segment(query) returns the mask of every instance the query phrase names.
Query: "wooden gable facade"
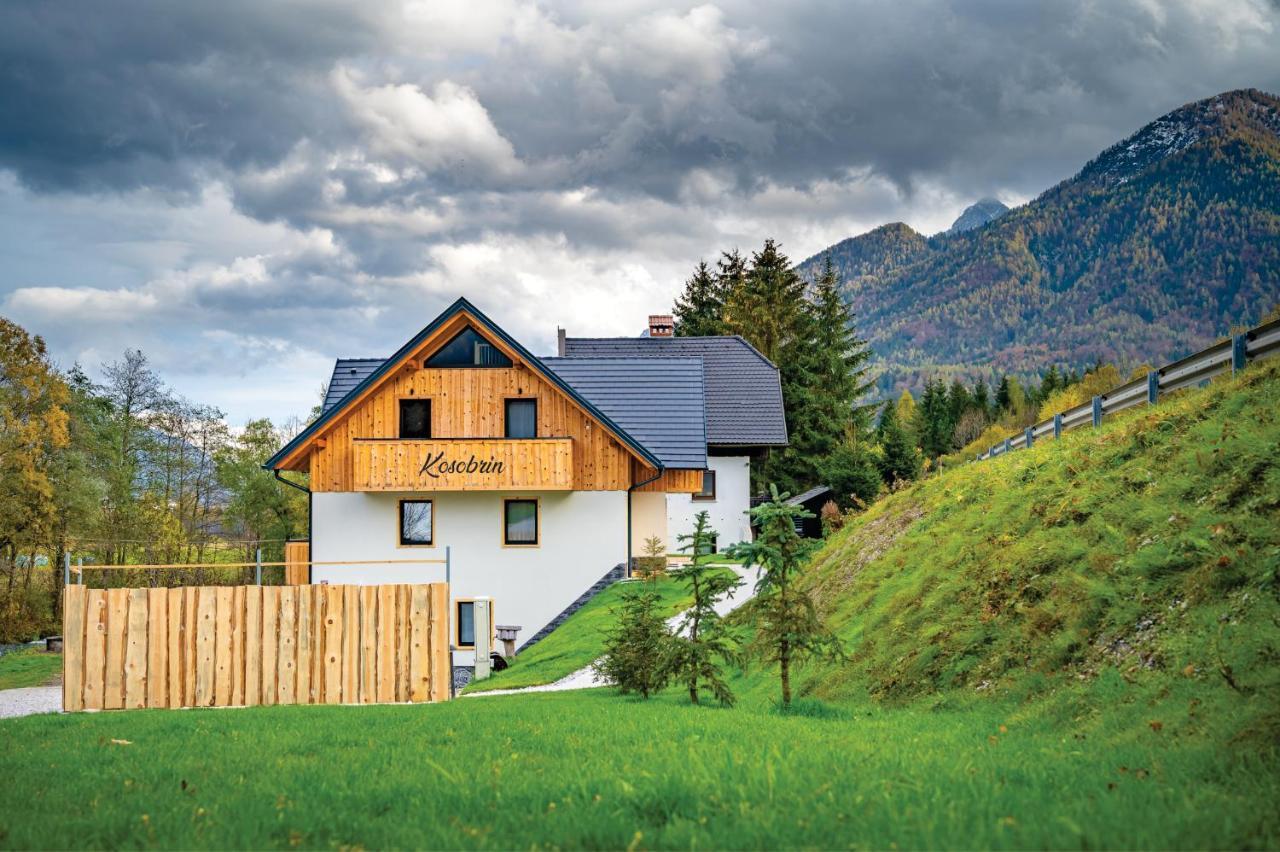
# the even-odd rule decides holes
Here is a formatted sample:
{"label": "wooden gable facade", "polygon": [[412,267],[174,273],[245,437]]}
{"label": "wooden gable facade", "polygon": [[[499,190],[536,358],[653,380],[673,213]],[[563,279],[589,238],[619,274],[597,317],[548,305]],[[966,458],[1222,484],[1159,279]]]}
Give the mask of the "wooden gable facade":
{"label": "wooden gable facade", "polygon": [[[555,490],[623,490],[654,477],[659,470],[624,441],[622,436],[510,346],[487,333],[478,319],[463,309],[445,321],[328,420],[275,463],[275,468],[309,472],[312,492],[388,491]],[[511,361],[511,366],[434,367],[427,364],[433,354],[468,327]],[[504,438],[505,402],[512,399],[536,399],[536,438]],[[430,400],[430,439],[402,439],[399,434],[401,400]],[[668,471],[642,490],[697,491],[701,486],[701,471]]]}

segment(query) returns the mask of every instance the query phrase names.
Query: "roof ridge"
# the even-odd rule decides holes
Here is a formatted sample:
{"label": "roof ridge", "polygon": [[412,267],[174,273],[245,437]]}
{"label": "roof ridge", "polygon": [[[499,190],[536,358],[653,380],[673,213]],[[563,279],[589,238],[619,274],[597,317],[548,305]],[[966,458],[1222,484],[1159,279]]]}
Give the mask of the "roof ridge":
{"label": "roof ridge", "polygon": [[658,338],[648,337],[626,337],[622,336],[600,337],[565,337],[566,345],[571,341],[603,342],[612,341],[623,341],[648,344],[655,341],[659,343],[704,340],[714,340],[725,341],[734,340],[740,343],[761,360],[775,370],[780,368],[740,334],[720,335],[679,336]]}

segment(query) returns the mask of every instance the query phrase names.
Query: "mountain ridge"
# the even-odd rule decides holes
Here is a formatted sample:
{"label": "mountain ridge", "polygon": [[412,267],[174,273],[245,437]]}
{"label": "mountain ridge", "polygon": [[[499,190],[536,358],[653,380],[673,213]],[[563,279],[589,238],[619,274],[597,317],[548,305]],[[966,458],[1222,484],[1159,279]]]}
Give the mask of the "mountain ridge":
{"label": "mountain ridge", "polygon": [[1007,373],[1032,376],[1051,366],[1083,367],[1100,359],[1126,366],[1172,360],[1202,347],[1233,325],[1251,323],[1280,299],[1280,99],[1250,88],[1221,94],[1168,112],[1094,157],[1075,174],[1026,203],[975,229],[926,237],[898,222],[840,242],[797,265],[802,274],[815,275],[829,250],[862,333],[876,350],[882,371],[878,389],[885,396],[920,387],[927,376],[975,378]]}

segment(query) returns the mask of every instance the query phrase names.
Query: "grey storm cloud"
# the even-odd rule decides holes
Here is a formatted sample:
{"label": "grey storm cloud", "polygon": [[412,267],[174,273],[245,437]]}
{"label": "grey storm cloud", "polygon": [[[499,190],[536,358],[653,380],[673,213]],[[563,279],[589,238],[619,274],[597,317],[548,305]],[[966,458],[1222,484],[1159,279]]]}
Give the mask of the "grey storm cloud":
{"label": "grey storm cloud", "polygon": [[1280,91],[1280,7],[1271,0],[1005,0],[868,2],[518,3],[513,0],[291,3],[44,2],[12,0],[0,8],[0,247],[10,261],[0,275],[0,310],[37,327],[66,358],[108,357],[125,345],[147,345],[195,373],[232,360],[241,377],[277,364],[286,351],[309,371],[331,354],[378,354],[454,295],[479,289],[540,342],[558,321],[538,311],[552,292],[567,321],[630,329],[619,315],[667,303],[694,262],[732,245],[748,248],[773,234],[797,255],[895,218],[935,230],[981,194],[1021,202],[1073,173],[1101,149],[1181,103],[1239,87]]}

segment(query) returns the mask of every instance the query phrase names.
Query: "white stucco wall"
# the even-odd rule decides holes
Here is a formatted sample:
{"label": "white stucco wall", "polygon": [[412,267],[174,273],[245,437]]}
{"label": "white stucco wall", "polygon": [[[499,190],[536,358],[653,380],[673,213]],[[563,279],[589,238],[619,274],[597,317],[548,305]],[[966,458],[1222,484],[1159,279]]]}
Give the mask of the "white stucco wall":
{"label": "white stucco wall", "polygon": [[667,531],[669,546],[668,553],[675,554],[679,552],[678,535],[692,533],[695,514],[704,510],[709,513],[711,526],[718,534],[717,546],[721,551],[732,544],[751,540],[751,531],[747,512],[750,505],[750,458],[745,456],[708,456],[708,466],[717,473],[716,499],[712,501],[695,500],[689,494],[667,494]]}
{"label": "white stucco wall", "polygon": [[[575,492],[325,493],[313,494],[312,560],[339,561],[426,558],[443,560],[445,545],[451,546],[452,599],[492,596],[496,624],[521,626],[517,645],[524,643],[597,580],[626,558],[626,493],[621,491]],[[316,567],[311,581],[354,584],[429,582],[445,580],[444,565],[372,565]],[[538,497],[540,501],[540,545],[532,548],[503,546],[503,497]],[[431,547],[399,547],[398,508],[399,499],[433,499],[435,545]],[[456,665],[470,664],[471,653],[454,653]]]}
{"label": "white stucco wall", "polygon": [[645,540],[652,536],[657,536],[666,545],[668,537],[666,493],[662,492],[634,492],[632,496],[632,542],[633,556],[640,557],[645,555]]}

